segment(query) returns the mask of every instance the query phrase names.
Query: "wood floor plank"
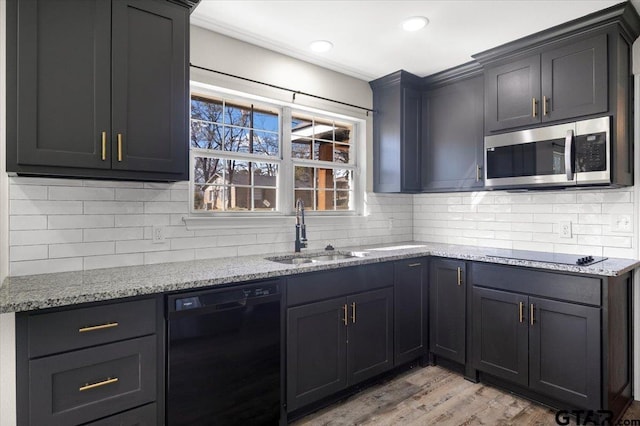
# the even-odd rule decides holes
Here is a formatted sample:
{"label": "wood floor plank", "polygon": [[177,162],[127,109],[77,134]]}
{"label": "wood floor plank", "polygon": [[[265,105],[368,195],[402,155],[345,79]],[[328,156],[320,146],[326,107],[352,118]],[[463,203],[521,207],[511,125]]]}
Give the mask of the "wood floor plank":
{"label": "wood floor plank", "polygon": [[[294,423],[295,426],[397,426],[427,426],[524,425],[547,426],[557,425],[553,410],[512,394],[484,384],[467,381],[460,375],[437,366],[431,366],[423,368],[417,368],[401,374],[392,379],[373,386],[345,400],[303,418]],[[623,420],[635,420],[640,426],[640,402],[635,401],[623,416]],[[570,424],[575,425],[575,419],[571,419]]]}

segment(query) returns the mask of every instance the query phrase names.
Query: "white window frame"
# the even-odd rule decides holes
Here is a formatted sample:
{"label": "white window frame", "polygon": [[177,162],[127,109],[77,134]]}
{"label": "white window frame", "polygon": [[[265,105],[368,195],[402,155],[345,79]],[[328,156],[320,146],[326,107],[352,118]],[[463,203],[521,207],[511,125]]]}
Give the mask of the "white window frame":
{"label": "white window frame", "polygon": [[[279,117],[280,136],[279,157],[261,156],[262,161],[278,164],[278,174],[276,186],[277,196],[277,207],[275,212],[253,211],[216,212],[195,210],[193,204],[193,196],[195,187],[193,170],[196,156],[227,157],[231,154],[233,158],[255,161],[260,161],[255,155],[233,152],[210,150],[190,147],[189,164],[189,216],[182,218],[189,229],[207,228],[220,226],[229,227],[238,227],[251,226],[251,222],[263,224],[265,219],[273,224],[288,223],[295,214],[294,201],[294,166],[316,167],[353,170],[353,210],[330,210],[322,211],[306,210],[305,215],[313,221],[318,220],[324,223],[332,218],[341,218],[339,222],[344,222],[346,216],[356,218],[364,216],[364,205],[366,181],[366,146],[365,131],[367,123],[365,119],[327,110],[303,106],[295,103],[284,102],[203,83],[192,81],[190,97],[196,95],[241,102],[252,102],[269,107],[278,108],[280,112]],[[349,163],[338,163],[325,161],[291,158],[291,130],[290,126],[292,115],[297,112],[321,119],[350,123],[353,127]]]}

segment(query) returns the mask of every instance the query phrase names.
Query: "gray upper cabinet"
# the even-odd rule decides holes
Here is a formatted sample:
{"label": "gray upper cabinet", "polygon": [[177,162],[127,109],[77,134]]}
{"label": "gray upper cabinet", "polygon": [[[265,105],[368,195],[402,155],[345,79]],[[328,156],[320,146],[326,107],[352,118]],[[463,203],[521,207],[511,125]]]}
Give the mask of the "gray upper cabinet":
{"label": "gray upper cabinet", "polygon": [[608,105],[607,70],[607,34],[601,34],[597,36],[563,45],[535,55],[497,66],[488,67],[486,71],[486,127],[488,132],[535,124],[543,122],[559,120],[606,112]]}
{"label": "gray upper cabinet", "polygon": [[483,187],[484,97],[484,79],[480,67],[475,63],[466,65],[425,78],[427,89],[424,94],[422,110],[423,114],[422,189],[428,192],[476,190]]}
{"label": "gray upper cabinet", "polygon": [[374,191],[390,193],[405,192],[418,192],[421,187],[421,167],[420,163],[421,141],[421,79],[405,71],[400,71],[370,82],[373,92],[373,102],[374,112],[373,125]]}
{"label": "gray upper cabinet", "polygon": [[43,175],[151,180],[183,180],[188,178],[188,9],[166,1],[156,0],[62,0],[54,2],[42,0],[10,0],[7,5],[8,22],[7,71],[8,91],[7,168],[9,172]]}

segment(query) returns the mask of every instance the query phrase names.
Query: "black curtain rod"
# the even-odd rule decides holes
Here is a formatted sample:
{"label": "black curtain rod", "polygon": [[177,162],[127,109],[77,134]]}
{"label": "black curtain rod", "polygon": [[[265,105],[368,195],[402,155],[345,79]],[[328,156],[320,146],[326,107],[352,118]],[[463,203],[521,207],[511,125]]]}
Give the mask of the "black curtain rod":
{"label": "black curtain rod", "polygon": [[363,110],[365,110],[368,117],[369,112],[375,112],[374,110],[356,105],[347,103],[340,101],[320,96],[286,88],[268,83],[263,82],[255,80],[208,68],[200,66],[195,65],[190,63],[190,67],[199,69],[223,75],[254,83],[263,85],[285,91],[293,92],[293,101],[295,101],[295,97],[297,94],[306,96],[343,105]]}

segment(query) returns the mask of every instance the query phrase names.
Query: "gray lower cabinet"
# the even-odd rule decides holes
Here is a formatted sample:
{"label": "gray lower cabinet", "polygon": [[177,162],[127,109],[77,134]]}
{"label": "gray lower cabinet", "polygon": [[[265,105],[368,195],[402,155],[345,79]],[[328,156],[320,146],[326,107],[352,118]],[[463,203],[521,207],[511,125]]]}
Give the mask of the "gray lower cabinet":
{"label": "gray lower cabinet", "polygon": [[409,362],[426,355],[428,346],[428,258],[416,258],[394,262],[394,365],[399,365]]}
{"label": "gray lower cabinet", "polygon": [[564,409],[611,410],[615,419],[631,401],[631,338],[629,324],[631,312],[631,279],[629,274],[618,277],[590,277],[487,264],[472,263],[470,274],[472,283],[472,342],[471,365],[490,381],[498,380],[502,386],[516,385],[516,390],[550,405]]}
{"label": "gray lower cabinet", "polygon": [[7,171],[16,173],[59,176],[158,180],[188,180],[187,154],[188,150],[188,8],[162,0],[9,0],[7,4]]}
{"label": "gray lower cabinet", "polygon": [[286,351],[287,411],[291,412],[393,368],[393,265],[388,263],[310,274],[304,274],[290,278],[287,283],[287,347]]}
{"label": "gray lower cabinet", "polygon": [[17,314],[16,319],[18,425],[76,425],[94,422],[99,425],[158,425],[157,419],[164,418],[164,354],[162,326],[162,301],[157,297],[125,302],[100,304],[86,307]]}
{"label": "gray lower cabinet", "polygon": [[466,278],[466,262],[454,259],[434,258],[430,259],[429,288],[430,295],[429,300],[429,351],[433,354],[463,364],[466,360],[466,294],[467,289]]}

